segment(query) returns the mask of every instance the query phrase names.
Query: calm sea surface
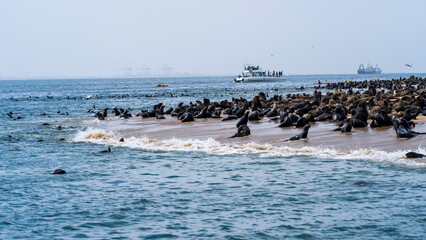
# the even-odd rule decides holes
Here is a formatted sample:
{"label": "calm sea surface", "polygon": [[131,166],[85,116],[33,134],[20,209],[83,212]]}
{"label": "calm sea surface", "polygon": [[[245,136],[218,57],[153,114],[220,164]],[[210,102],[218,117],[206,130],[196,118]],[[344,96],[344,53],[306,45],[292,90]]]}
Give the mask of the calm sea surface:
{"label": "calm sea surface", "polygon": [[[384,161],[378,162],[367,159],[336,160],[311,155],[280,157],[270,157],[253,153],[243,154],[219,154],[194,151],[174,151],[152,150],[124,147],[114,147],[111,154],[98,153],[107,146],[100,144],[76,141],[75,137],[95,121],[87,111],[94,105],[99,109],[110,107],[131,108],[135,111],[148,108],[161,101],[168,107],[173,107],[180,102],[194,102],[207,97],[212,100],[232,99],[232,97],[252,97],[261,90],[269,95],[296,93],[295,86],[308,88],[319,79],[323,81],[363,80],[378,77],[385,79],[408,77],[410,74],[383,74],[378,76],[332,75],[284,76],[285,80],[265,83],[232,83],[233,77],[211,77],[140,79],[25,80],[0,81],[0,239],[60,239],[81,238],[104,239],[296,239],[426,239],[426,169]],[[63,168],[69,173],[65,175],[52,175],[48,173],[57,168]],[[155,88],[159,82],[169,84],[168,88]],[[369,182],[364,185],[353,184],[360,181]],[[11,119],[6,113],[13,112]],[[415,74],[423,78],[426,74]]]}

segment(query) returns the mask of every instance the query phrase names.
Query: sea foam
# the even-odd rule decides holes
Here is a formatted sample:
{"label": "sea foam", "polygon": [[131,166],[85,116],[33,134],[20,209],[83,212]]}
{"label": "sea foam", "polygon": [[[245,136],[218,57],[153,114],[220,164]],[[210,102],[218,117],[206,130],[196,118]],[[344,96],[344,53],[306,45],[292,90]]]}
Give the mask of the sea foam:
{"label": "sea foam", "polygon": [[140,138],[133,137],[125,139],[125,142],[119,142],[120,137],[118,137],[112,132],[108,132],[104,130],[90,128],[86,130],[78,132],[72,141],[79,142],[89,142],[99,144],[105,144],[113,146],[119,146],[150,151],[170,151],[193,152],[199,152],[218,155],[247,154],[252,154],[262,158],[272,157],[308,156],[340,160],[353,160],[362,159],[377,162],[386,162],[413,167],[426,168],[426,159],[419,159],[415,160],[406,158],[405,154],[410,151],[426,154],[426,150],[424,148],[401,150],[392,152],[388,152],[380,150],[362,148],[355,150],[347,151],[321,147],[292,147],[284,145],[280,146],[275,146],[271,144],[248,143],[244,144],[221,143],[211,138],[203,140],[197,139],[191,139],[185,140],[174,138],[163,140],[152,139],[145,136]]}

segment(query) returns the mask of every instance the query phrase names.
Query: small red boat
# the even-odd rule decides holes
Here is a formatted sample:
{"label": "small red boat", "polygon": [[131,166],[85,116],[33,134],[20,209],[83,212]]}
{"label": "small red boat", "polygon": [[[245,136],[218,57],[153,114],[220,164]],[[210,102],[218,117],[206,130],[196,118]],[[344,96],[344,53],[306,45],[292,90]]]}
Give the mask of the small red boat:
{"label": "small red boat", "polygon": [[160,84],[155,87],[167,87],[169,86],[164,84]]}

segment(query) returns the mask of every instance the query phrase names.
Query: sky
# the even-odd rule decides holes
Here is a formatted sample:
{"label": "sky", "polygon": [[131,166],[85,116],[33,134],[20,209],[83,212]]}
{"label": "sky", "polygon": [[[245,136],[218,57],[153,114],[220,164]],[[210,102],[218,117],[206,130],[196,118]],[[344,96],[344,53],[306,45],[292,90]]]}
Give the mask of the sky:
{"label": "sky", "polygon": [[[173,67],[175,71],[202,75],[235,75],[241,72],[244,63],[261,65],[265,69],[283,70],[285,74],[336,74],[355,73],[360,63],[379,64],[384,73],[407,72],[426,72],[426,21],[424,15],[426,11],[426,0],[399,1],[387,0],[321,0],[265,0],[261,1],[243,0],[155,0],[150,1],[134,0],[74,0],[70,1],[46,0],[11,0],[0,2],[0,76],[28,77],[83,76],[118,76],[124,66],[136,68],[146,65],[154,68],[167,64]],[[405,67],[406,63],[414,65],[412,69]]]}

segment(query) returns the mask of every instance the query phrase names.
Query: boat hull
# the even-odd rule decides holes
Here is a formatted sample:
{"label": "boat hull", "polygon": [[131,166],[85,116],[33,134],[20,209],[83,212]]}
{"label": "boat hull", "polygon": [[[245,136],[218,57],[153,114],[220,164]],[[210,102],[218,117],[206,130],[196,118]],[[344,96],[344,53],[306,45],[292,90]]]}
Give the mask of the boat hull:
{"label": "boat hull", "polygon": [[381,74],[381,70],[375,70],[371,71],[365,70],[360,69],[359,71],[358,69],[358,74]]}
{"label": "boat hull", "polygon": [[265,77],[261,76],[263,77],[238,77],[233,80],[236,82],[243,82],[250,81],[248,82],[265,81],[273,81],[281,79],[283,79],[284,78],[274,77]]}

